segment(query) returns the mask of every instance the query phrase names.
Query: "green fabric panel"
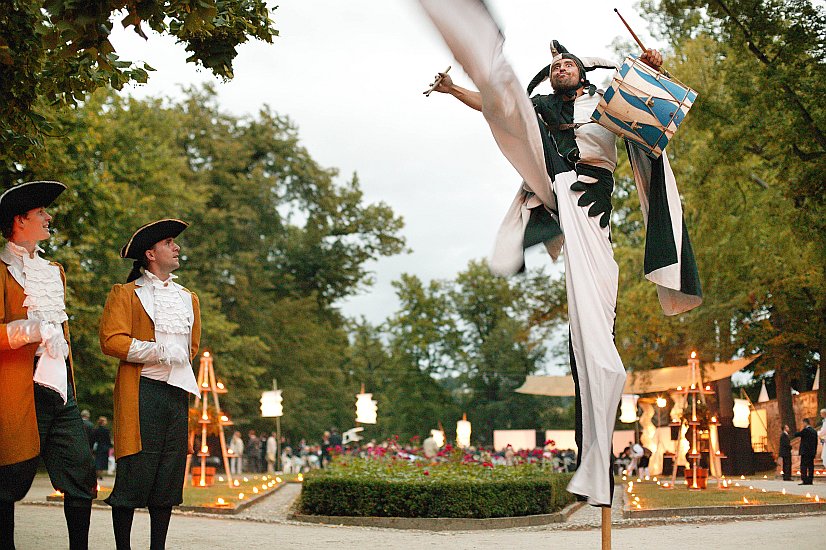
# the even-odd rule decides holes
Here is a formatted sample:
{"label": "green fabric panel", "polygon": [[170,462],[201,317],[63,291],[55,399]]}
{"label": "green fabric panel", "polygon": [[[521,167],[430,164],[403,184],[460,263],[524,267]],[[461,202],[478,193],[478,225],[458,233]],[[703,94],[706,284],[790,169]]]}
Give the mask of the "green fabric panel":
{"label": "green fabric panel", "polygon": [[548,241],[557,236],[562,234],[562,230],[559,224],[544,207],[540,206],[530,211],[530,217],[523,236],[523,248],[526,249],[532,246]]}
{"label": "green fabric panel", "polygon": [[651,179],[649,193],[648,218],[645,247],[644,264],[644,272],[647,274],[667,266],[676,264],[678,260],[676,245],[671,224],[671,215],[668,204],[668,199],[665,187],[665,178],[662,157],[652,161],[651,170]]}
{"label": "green fabric panel", "polygon": [[702,297],[702,292],[699,274],[686,226],[683,219],[682,227],[683,231],[681,257],[681,278],[680,291],[684,294]]}

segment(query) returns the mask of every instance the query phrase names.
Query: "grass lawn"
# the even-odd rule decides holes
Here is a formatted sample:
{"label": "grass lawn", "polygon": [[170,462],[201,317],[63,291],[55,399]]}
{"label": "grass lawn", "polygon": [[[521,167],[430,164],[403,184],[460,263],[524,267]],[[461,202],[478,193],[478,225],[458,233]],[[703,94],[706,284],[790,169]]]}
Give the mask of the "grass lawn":
{"label": "grass lawn", "polygon": [[[182,506],[205,507],[216,507],[235,508],[238,503],[265,492],[271,491],[282,482],[292,482],[299,481],[296,473],[287,475],[253,475],[241,476],[233,481],[238,483],[230,488],[225,481],[221,482],[217,476],[214,486],[208,487],[194,487],[189,483],[184,489]],[[108,497],[111,492],[111,486],[100,486],[98,493],[97,501],[101,501]],[[223,499],[225,506],[219,506],[218,502],[219,498]]]}
{"label": "grass lawn", "polygon": [[[686,485],[678,483],[674,489],[665,489],[651,481],[632,484],[632,493],[628,493],[628,484],[621,485],[626,492],[626,497],[632,508],[636,508],[635,503],[639,503],[641,509],[684,508],[715,506],[732,506],[748,504],[793,504],[813,502],[813,498],[797,495],[785,495],[779,492],[765,492],[757,488],[750,489],[748,480],[732,480],[732,485],[727,489],[718,489],[716,483],[710,482],[707,490],[692,491],[688,490]],[[734,486],[739,483],[740,487]]]}

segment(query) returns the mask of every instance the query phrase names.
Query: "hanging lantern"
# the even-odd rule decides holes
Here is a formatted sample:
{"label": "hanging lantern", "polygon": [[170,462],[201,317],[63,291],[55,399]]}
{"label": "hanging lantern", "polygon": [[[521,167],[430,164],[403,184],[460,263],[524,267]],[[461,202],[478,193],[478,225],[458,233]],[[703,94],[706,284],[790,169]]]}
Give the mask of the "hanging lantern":
{"label": "hanging lantern", "polygon": [[621,408],[620,421],[624,423],[632,423],[638,420],[637,411],[637,401],[640,395],[630,394],[623,394],[621,400]]}
{"label": "hanging lantern", "polygon": [[260,401],[261,405],[260,408],[262,413],[262,417],[281,417],[283,414],[283,407],[282,403],[283,399],[281,394],[282,390],[271,390],[263,392]]}
{"label": "hanging lantern", "polygon": [[767,402],[770,400],[768,394],[766,384],[764,379],[762,383],[761,389],[758,397],[757,402]]}
{"label": "hanging lantern", "polygon": [[356,417],[355,421],[359,423],[370,424],[377,424],[377,401],[372,400],[372,393],[364,393],[364,387],[362,384],[361,393],[357,394],[356,409]]}
{"label": "hanging lantern", "polygon": [[657,407],[661,409],[666,407],[667,403],[666,399],[662,397],[657,397],[656,402]]}
{"label": "hanging lantern", "polygon": [[463,419],[458,421],[457,420],[456,436],[457,446],[464,448],[470,446],[471,424],[466,417],[466,413],[463,413]]}
{"label": "hanging lantern", "polygon": [[744,399],[734,399],[733,411],[734,415],[732,422],[735,427],[742,428],[748,428],[750,423],[750,411],[749,402]]}

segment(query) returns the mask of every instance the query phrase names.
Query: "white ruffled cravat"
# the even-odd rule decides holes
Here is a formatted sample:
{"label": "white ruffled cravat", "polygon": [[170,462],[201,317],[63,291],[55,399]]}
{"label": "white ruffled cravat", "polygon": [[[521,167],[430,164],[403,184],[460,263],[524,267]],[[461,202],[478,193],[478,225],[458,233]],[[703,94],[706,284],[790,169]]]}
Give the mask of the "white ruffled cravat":
{"label": "white ruffled cravat", "polygon": [[[22,285],[25,296],[23,304],[27,311],[28,319],[41,321],[41,338],[45,340],[63,330],[62,323],[68,319],[65,309],[65,298],[63,282],[60,275],[60,268],[39,256],[40,248],[36,248],[34,254],[30,255],[26,249],[11,242],[7,242],[4,256],[12,261],[11,267],[19,273],[13,273]],[[50,352],[42,343],[36,352],[39,357],[33,378],[34,382],[57,392],[66,404],[68,389],[68,376],[66,358],[62,351],[68,346],[60,346]]]}

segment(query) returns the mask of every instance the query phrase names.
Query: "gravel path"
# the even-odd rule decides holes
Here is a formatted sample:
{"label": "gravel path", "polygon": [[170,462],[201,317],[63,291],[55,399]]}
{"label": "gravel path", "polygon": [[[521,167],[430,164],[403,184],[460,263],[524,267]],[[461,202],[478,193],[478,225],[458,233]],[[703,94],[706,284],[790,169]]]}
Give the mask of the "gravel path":
{"label": "gravel path", "polygon": [[[585,548],[598,548],[600,539],[600,510],[587,506],[580,508],[564,524],[485,531],[435,532],[307,524],[286,519],[291,505],[300,492],[300,485],[290,484],[234,517],[216,517],[187,513],[177,513],[173,516],[167,548],[187,550],[202,547],[214,550],[243,548],[243,550],[297,548],[331,544],[338,548],[432,548],[489,549],[543,547],[562,545]],[[822,548],[826,535],[826,514],[807,516],[773,516],[769,518],[719,518],[652,520],[626,520],[621,517],[620,499],[616,499],[612,514],[614,524],[613,547],[617,549],[659,547],[666,541],[679,541],[717,550],[741,550],[750,544],[763,550],[788,550],[792,548]],[[16,507],[17,545],[19,550],[59,549],[67,547],[65,528],[61,506],[21,505]],[[114,546],[109,509],[94,508],[90,533],[90,549],[111,550]],[[135,549],[148,548],[149,518],[147,513],[137,513],[134,522],[132,544]],[[785,486],[788,492],[814,492],[826,496],[826,484],[804,487],[772,480],[751,481],[756,486],[766,484],[767,489]],[[26,500],[43,502],[35,496],[49,494],[48,480],[39,480]]]}

